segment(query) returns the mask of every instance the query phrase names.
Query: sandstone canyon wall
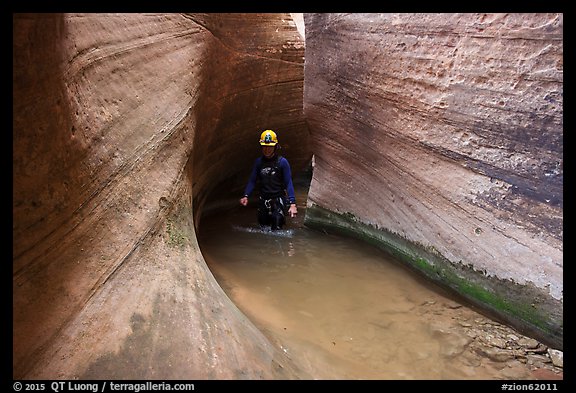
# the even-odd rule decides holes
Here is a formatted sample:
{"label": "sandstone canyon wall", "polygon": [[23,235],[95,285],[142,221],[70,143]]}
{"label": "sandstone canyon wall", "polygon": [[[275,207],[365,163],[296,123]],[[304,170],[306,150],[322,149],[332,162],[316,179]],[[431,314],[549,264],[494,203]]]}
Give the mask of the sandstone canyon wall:
{"label": "sandstone canyon wall", "polygon": [[329,227],[366,239],[392,252],[410,266],[523,331],[558,349],[563,347],[563,14],[305,14],[306,46],[304,112],[313,139],[314,173],[309,193],[306,223],[311,226]]}
{"label": "sandstone canyon wall", "polygon": [[259,153],[257,139],[264,128],[277,130],[296,170],[309,161],[308,132],[302,114],[304,44],[289,14],[13,14],[13,378],[18,379],[130,378],[139,379],[248,379],[290,378],[299,375],[288,359],[263,336],[226,297],[205,264],[197,244],[195,222],[213,190],[239,195],[254,157]]}
{"label": "sandstone canyon wall", "polygon": [[[316,159],[306,218],[308,225],[339,229],[383,246],[414,267],[557,348],[562,348],[563,283],[562,278],[563,171],[562,166],[562,14],[462,15],[306,14],[306,68],[304,72],[304,42],[288,14],[13,14],[13,378],[238,379],[305,378],[305,374],[267,340],[227,298],[206,266],[195,237],[202,214],[213,206],[213,197],[234,202],[244,186],[248,169],[259,150],[256,139],[263,128],[276,129],[295,172],[307,164],[313,147]],[[308,143],[308,125],[313,137]]]}

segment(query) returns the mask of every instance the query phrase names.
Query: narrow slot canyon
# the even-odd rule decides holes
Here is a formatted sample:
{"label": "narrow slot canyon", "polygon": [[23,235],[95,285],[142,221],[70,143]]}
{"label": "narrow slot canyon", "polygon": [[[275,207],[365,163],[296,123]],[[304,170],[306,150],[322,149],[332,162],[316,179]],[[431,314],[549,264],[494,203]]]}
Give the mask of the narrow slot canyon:
{"label": "narrow slot canyon", "polygon": [[[142,14],[13,14],[13,379],[182,379],[563,379],[563,14]],[[287,224],[288,237],[242,231],[256,220],[253,200],[246,209],[238,205],[254,159],[262,152],[257,139],[264,129],[276,130],[298,185],[299,216]],[[490,335],[497,353],[478,344]],[[405,368],[420,363],[420,373]],[[441,321],[453,320],[459,331]]]}

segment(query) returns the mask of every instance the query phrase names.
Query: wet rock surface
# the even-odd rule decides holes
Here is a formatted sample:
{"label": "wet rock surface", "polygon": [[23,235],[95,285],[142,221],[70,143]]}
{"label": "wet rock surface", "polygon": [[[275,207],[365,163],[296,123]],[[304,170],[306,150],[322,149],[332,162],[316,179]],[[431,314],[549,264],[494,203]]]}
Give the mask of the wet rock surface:
{"label": "wet rock surface", "polygon": [[[519,313],[509,319],[517,328],[527,325],[550,345],[562,346],[563,284],[563,101],[563,14],[551,13],[516,13],[494,14],[458,13],[415,14],[305,13],[306,45],[304,110],[314,142],[315,166],[308,202],[335,214],[374,229],[373,239],[394,233],[393,246],[400,248],[407,244],[430,251],[424,259],[431,261],[425,268],[439,266],[433,258],[445,258],[447,270],[489,292],[521,309],[527,306],[551,327],[544,333]],[[500,300],[477,295],[478,303],[493,301],[496,307]],[[361,234],[364,229],[359,225],[351,230]],[[324,220],[320,225],[339,225]],[[444,275],[445,285],[453,284]]]}
{"label": "wet rock surface", "polygon": [[[257,147],[255,139],[262,128],[277,127],[295,168],[309,160],[307,119],[302,114],[304,43],[288,14],[13,14],[13,178],[13,374],[15,378],[59,379],[90,378],[256,379],[297,378],[302,375],[228,300],[208,269],[197,245],[195,226],[211,191],[222,195],[241,188]],[[391,106],[352,95],[353,100],[321,100],[324,111],[310,112],[319,154],[313,197],[319,202],[332,197],[336,207],[348,210],[350,200],[363,218],[375,211],[388,212],[387,222],[417,237],[437,238],[440,251],[468,250],[480,259],[501,249],[501,232],[540,250],[551,259],[540,271],[556,292],[561,269],[559,231],[562,220],[562,197],[555,194],[561,184],[562,166],[558,144],[561,62],[557,19],[550,18],[535,45],[554,38],[547,50],[551,57],[526,57],[527,78],[518,78],[517,90],[501,93],[490,88],[511,80],[477,80],[473,59],[483,58],[484,50],[470,52],[462,59],[469,73],[445,74],[440,83],[474,98],[476,91],[493,91],[474,102],[489,115],[508,112],[514,96],[525,96],[526,112],[537,116],[522,129],[503,127],[517,118],[486,126],[466,102],[432,89],[422,75],[441,68],[425,66],[426,56],[402,59],[424,74],[408,79],[392,78],[388,87],[417,94],[413,99],[369,89],[397,105]],[[545,350],[529,341],[517,348],[508,343],[511,338],[482,330],[478,321],[457,317],[455,324],[433,325],[437,335],[454,335],[453,344],[444,349],[446,356],[465,354],[470,370],[492,359],[511,370],[531,372],[538,377],[557,376],[563,353]],[[359,82],[319,68],[314,79],[322,84],[322,74],[338,77],[329,83],[344,92]],[[337,48],[310,47],[329,65],[340,68],[331,58],[332,49],[356,63],[357,56]],[[422,22],[401,25],[397,31],[409,38],[405,45],[432,38],[425,33],[408,31]],[[520,259],[506,268],[520,275],[537,271]],[[445,112],[458,115],[442,117],[441,127],[432,127],[424,114]],[[382,140],[387,147],[361,151],[355,144]],[[538,133],[519,138],[535,124],[544,124],[548,140]],[[432,304],[420,308],[425,317],[446,312]],[[376,76],[359,68],[343,66],[352,75]],[[516,208],[536,216],[535,221],[513,215]],[[327,42],[333,44],[346,37],[329,31]],[[547,179],[542,193],[529,178]],[[472,251],[466,242],[471,239],[486,247]],[[466,211],[472,227],[457,224],[463,219],[461,211]],[[311,23],[312,40],[324,26]],[[431,58],[450,61],[451,51]],[[363,199],[364,195],[386,195],[383,200]],[[431,209],[418,201],[443,202]],[[501,26],[489,19],[476,26]],[[343,121],[350,112],[359,116],[351,122]],[[442,221],[432,214],[445,207]],[[358,110],[357,101],[374,104]],[[455,236],[451,228],[469,228]],[[352,37],[354,49],[366,50]],[[463,188],[475,191],[468,196],[458,192]],[[506,131],[492,138],[492,132],[502,128]],[[361,19],[348,26],[366,26]],[[517,143],[523,154],[512,154]],[[366,163],[377,166],[366,174]],[[367,51],[390,59],[387,53]],[[519,190],[510,185],[520,178]],[[375,108],[382,118],[369,115]],[[325,120],[327,129],[316,125]],[[382,139],[379,130],[389,130]]]}
{"label": "wet rock surface", "polygon": [[443,355],[454,358],[454,367],[460,369],[463,377],[473,377],[476,373],[476,369],[481,368],[486,369],[498,379],[528,380],[533,379],[563,379],[563,352],[550,348],[536,340],[525,336],[508,326],[483,316],[472,309],[453,301],[428,301],[419,305],[415,311],[419,315],[424,319],[430,321],[430,328],[435,335],[443,335],[452,344],[443,348]]}

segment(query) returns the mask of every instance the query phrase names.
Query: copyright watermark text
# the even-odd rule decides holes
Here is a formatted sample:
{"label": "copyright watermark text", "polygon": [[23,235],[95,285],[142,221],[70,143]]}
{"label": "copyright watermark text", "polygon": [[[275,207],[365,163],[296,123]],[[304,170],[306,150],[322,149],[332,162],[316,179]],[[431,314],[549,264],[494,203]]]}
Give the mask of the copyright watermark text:
{"label": "copyright watermark text", "polygon": [[179,383],[157,382],[124,382],[106,381],[90,382],[70,381],[36,382],[17,381],[13,383],[13,392],[49,391],[54,393],[69,392],[90,392],[94,393],[115,392],[132,392],[136,393],[146,391],[194,391],[194,383]]}

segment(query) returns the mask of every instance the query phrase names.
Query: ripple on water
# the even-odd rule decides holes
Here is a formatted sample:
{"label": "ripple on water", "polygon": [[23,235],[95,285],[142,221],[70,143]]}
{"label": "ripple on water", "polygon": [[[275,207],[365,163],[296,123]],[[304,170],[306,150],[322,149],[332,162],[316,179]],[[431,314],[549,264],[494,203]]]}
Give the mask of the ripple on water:
{"label": "ripple on water", "polygon": [[209,266],[222,287],[241,310],[290,357],[318,379],[507,379],[509,375],[529,379],[529,373],[523,364],[508,365],[480,356],[470,343],[474,339],[465,332],[471,325],[463,322],[476,320],[480,315],[450,299],[379,250],[354,239],[348,239],[311,230],[301,224],[304,212],[300,207],[298,220],[290,220],[283,230],[271,231],[255,224],[255,210],[243,208],[203,220],[199,238],[200,246]]}

